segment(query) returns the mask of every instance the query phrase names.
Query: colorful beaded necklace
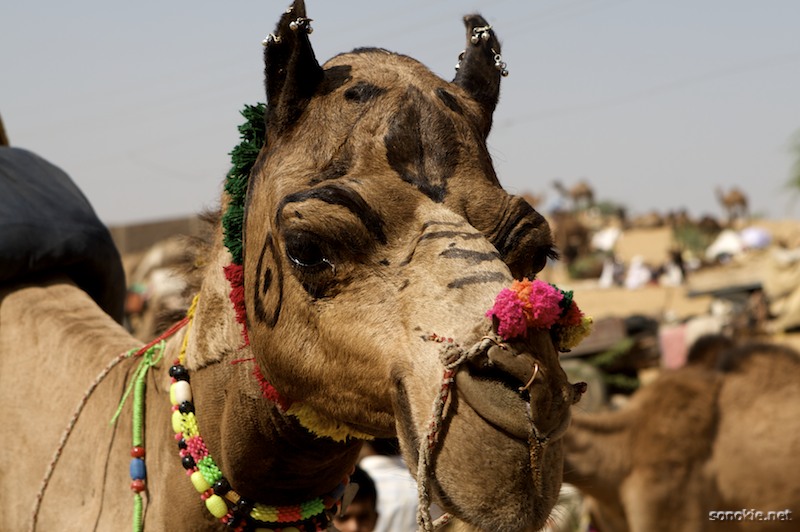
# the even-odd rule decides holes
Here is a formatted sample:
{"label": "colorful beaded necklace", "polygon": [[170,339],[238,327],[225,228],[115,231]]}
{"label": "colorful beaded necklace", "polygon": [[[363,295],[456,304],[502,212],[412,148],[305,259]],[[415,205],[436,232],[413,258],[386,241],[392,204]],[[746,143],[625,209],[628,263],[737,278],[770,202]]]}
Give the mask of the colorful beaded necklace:
{"label": "colorful beaded necklace", "polygon": [[311,532],[325,530],[328,525],[328,513],[341,498],[349,481],[348,476],[329,494],[294,505],[274,506],[248,501],[233,490],[211,456],[200,434],[194,408],[189,372],[184,364],[188,339],[197,302],[197,296],[187,314],[189,320],[179,355],[169,370],[171,379],[170,398],[173,413],[171,421],[182,464],[194,487],[210,513],[234,531],[250,530],[257,526],[259,530],[271,530],[275,532]]}

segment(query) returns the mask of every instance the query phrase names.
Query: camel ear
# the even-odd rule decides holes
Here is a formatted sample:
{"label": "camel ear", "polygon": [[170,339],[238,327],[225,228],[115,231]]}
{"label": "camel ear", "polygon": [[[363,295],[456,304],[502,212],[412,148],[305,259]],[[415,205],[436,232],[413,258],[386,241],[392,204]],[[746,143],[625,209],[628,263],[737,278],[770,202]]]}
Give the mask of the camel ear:
{"label": "camel ear", "polygon": [[309,39],[311,19],[307,18],[304,0],[295,0],[291,6],[283,15],[276,28],[275,33],[271,34],[264,40],[265,52],[265,80],[267,99],[267,121],[269,134],[282,132],[289,128],[299,117],[316,90],[323,77],[323,70],[317,61]]}
{"label": "camel ear", "polygon": [[476,14],[464,16],[464,21],[467,31],[467,44],[457,67],[457,74],[452,82],[461,87],[475,100],[481,105],[483,112],[483,129],[487,137],[491,128],[493,115],[499,96],[500,78],[508,74],[500,54],[501,50],[499,42],[491,27],[482,16]]}

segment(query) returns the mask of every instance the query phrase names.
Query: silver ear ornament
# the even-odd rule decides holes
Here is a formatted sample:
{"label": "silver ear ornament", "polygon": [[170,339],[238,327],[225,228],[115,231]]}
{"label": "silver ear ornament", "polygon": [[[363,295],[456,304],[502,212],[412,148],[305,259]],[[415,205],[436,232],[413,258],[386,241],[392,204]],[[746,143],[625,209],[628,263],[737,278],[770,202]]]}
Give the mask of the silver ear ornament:
{"label": "silver ear ornament", "polygon": [[281,42],[281,37],[271,33],[268,36],[262,40],[262,45],[266,47],[270,44],[274,43],[277,44]]}
{"label": "silver ear ornament", "polygon": [[311,19],[304,17],[298,17],[297,19],[289,23],[289,28],[293,31],[297,31],[302,28],[309,34],[313,32],[313,29],[310,25]]}
{"label": "silver ear ornament", "polygon": [[494,65],[497,70],[500,71],[501,76],[506,77],[509,75],[509,71],[507,69],[507,65],[504,61],[503,63],[501,54],[492,49],[492,51],[494,54],[494,61],[495,61]]}
{"label": "silver ear ornament", "polygon": [[491,25],[476,27],[472,29],[472,34],[470,38],[471,43],[475,45],[479,44],[481,40],[485,42],[489,40],[491,36],[490,31],[492,27]]}
{"label": "silver ear ornament", "polygon": [[[470,38],[471,43],[477,46],[481,41],[485,42],[489,40],[491,37],[490,31],[492,27],[488,25],[486,26],[476,27],[472,29],[472,34]],[[500,72],[501,76],[506,77],[510,74],[507,68],[507,64],[503,62],[501,54],[496,51],[492,48],[491,50],[494,55],[494,67]],[[466,49],[459,54],[457,63],[454,70],[458,71],[461,67],[461,63],[465,55]]]}

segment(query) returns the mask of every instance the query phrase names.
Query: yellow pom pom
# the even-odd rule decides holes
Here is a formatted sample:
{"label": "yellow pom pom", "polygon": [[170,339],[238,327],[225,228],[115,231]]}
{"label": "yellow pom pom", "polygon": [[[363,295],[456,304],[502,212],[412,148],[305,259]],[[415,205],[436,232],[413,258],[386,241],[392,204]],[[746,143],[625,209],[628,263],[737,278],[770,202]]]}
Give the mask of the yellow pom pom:
{"label": "yellow pom pom", "polygon": [[593,321],[591,317],[583,316],[579,325],[566,327],[560,327],[557,332],[556,346],[559,350],[564,351],[569,350],[575,347],[592,332]]}
{"label": "yellow pom pom", "polygon": [[216,495],[212,495],[206,499],[205,503],[207,508],[211,514],[218,518],[224,517],[228,512],[228,508],[226,503],[220,496]]}
{"label": "yellow pom pom", "polygon": [[250,513],[251,517],[259,521],[266,522],[274,522],[278,521],[278,509],[274,506],[268,506],[257,502]]}

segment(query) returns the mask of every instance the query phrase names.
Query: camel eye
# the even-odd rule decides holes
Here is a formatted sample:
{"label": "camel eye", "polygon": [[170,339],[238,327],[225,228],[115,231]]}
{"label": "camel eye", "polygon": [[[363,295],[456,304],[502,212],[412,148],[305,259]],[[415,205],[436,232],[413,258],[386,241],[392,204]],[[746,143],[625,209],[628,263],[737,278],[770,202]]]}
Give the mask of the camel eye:
{"label": "camel eye", "polygon": [[286,255],[293,265],[309,272],[312,272],[325,267],[332,266],[332,264],[325,256],[320,245],[314,236],[308,233],[302,232],[297,232],[286,236],[285,245],[286,251]]}

